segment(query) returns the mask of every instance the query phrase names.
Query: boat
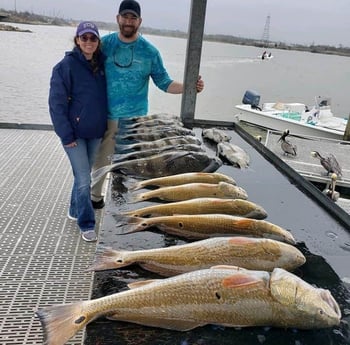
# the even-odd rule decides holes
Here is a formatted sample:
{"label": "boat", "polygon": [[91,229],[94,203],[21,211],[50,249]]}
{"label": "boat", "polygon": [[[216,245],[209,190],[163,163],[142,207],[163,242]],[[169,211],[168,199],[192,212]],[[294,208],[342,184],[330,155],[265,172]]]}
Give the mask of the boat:
{"label": "boat", "polygon": [[273,58],[274,57],[271,52],[267,53],[265,50],[262,54],[263,55],[259,55],[258,58],[264,60],[269,60]]}
{"label": "boat", "polygon": [[315,105],[310,108],[303,103],[284,103],[280,102],[264,103],[260,106],[260,95],[256,92],[252,90],[247,90],[244,95],[242,104],[234,106],[238,112],[233,116],[236,123],[240,121],[264,128],[273,130],[282,131],[288,128],[290,132],[296,135],[307,135],[342,140],[347,124],[347,119],[334,116],[331,109],[331,99],[327,97],[315,97]]}

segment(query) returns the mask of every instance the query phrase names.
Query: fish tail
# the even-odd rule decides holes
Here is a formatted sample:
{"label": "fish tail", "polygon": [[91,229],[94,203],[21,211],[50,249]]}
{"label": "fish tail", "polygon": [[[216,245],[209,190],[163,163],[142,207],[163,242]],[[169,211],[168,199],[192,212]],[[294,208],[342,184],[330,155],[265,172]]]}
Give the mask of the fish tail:
{"label": "fish tail", "polygon": [[129,186],[128,190],[129,188],[129,191],[135,191],[140,189],[143,188],[143,183],[139,181],[133,183]]}
{"label": "fish tail", "polygon": [[143,194],[137,194],[135,195],[130,195],[128,198],[127,203],[135,203],[143,201]]}
{"label": "fish tail", "polygon": [[102,253],[98,254],[97,255],[95,260],[87,270],[88,271],[100,271],[112,269],[115,269],[126,266],[128,264],[125,264],[123,259],[125,251],[118,251],[114,250],[111,248],[104,248]]}
{"label": "fish tail", "polygon": [[51,306],[36,310],[36,315],[38,316],[42,326],[44,335],[44,345],[63,345],[70,339],[89,322],[92,321],[86,314],[82,312],[82,304],[85,302],[76,302],[78,303]]}
{"label": "fish tail", "polygon": [[121,215],[117,215],[116,217],[115,215],[116,223],[116,227],[118,227],[117,234],[121,235],[141,231],[149,227],[145,221],[145,219],[140,217],[129,216]]}
{"label": "fish tail", "polygon": [[91,183],[91,188],[97,184],[100,180],[104,178],[105,175],[114,169],[117,168],[120,163],[115,163],[110,165],[104,166],[92,172],[91,177],[92,182]]}

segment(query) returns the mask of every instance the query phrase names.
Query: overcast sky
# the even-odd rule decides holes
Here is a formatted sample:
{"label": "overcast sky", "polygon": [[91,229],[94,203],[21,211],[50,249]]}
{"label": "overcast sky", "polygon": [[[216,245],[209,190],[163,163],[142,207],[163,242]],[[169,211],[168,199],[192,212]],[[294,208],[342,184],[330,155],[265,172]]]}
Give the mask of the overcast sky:
{"label": "overcast sky", "polygon": [[[341,45],[350,47],[350,0],[244,0],[240,1],[232,0],[207,0],[205,34],[225,34],[250,38],[262,39],[267,16],[270,16],[269,36],[271,41],[281,41],[287,43],[316,44],[323,44],[337,46]],[[110,0],[61,0],[57,1],[43,0],[0,0],[0,8],[13,10],[16,6],[17,11],[27,11],[52,16],[75,19],[84,19],[111,22],[115,22],[115,17],[120,1]],[[142,8],[143,26],[164,29],[177,29],[187,31],[192,0],[139,0]]]}

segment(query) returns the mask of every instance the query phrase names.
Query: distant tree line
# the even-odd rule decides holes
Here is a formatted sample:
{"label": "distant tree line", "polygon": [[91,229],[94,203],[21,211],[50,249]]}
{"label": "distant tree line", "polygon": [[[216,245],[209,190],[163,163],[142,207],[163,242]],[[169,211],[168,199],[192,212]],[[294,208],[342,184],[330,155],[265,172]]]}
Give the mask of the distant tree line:
{"label": "distant tree line", "polygon": [[[0,21],[5,22],[10,22],[32,24],[42,24],[64,26],[76,26],[79,21],[77,20],[41,15],[29,12],[7,11],[3,9],[0,9]],[[288,44],[281,42],[268,42],[268,47],[277,49],[288,50],[308,51],[314,53],[339,55],[346,56],[350,56],[350,48],[339,45],[338,47],[326,45],[314,45]],[[203,38],[206,41],[212,41],[238,45],[254,46],[263,48],[267,48],[266,43],[260,40],[219,34],[205,34]],[[145,34],[183,38],[187,38],[187,33],[177,30],[155,29],[154,28],[142,27],[141,32]],[[116,23],[97,22],[96,23],[99,27],[101,29],[109,31],[116,31]]]}

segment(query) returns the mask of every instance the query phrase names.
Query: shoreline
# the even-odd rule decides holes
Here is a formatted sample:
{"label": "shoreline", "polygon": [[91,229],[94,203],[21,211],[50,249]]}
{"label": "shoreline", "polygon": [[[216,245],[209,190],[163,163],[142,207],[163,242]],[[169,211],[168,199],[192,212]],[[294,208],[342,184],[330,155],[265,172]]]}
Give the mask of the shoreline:
{"label": "shoreline", "polygon": [[[261,40],[257,39],[237,37],[228,35],[218,34],[204,34],[203,41],[208,41],[247,46],[252,46],[264,49],[271,49],[288,50],[309,52],[319,54],[334,55],[350,57],[350,47],[338,47],[326,45],[321,45],[315,44],[308,46],[300,44],[289,44],[282,42],[269,42],[267,47]],[[5,9],[0,9],[0,31],[33,32],[29,30],[24,30],[4,23],[13,23],[35,25],[73,26],[77,25],[79,21],[71,19],[72,20],[67,20],[55,17],[44,16],[32,13],[31,14],[4,10]],[[145,34],[169,37],[188,38],[188,33],[177,30],[157,29],[142,26],[141,31]],[[115,23],[100,22],[96,20],[96,24],[102,29],[109,30],[115,30]]]}
{"label": "shoreline", "polygon": [[16,26],[1,24],[0,22],[0,31],[8,31],[21,32],[32,33],[32,31],[30,30],[25,30],[18,28],[20,27],[14,27]]}

